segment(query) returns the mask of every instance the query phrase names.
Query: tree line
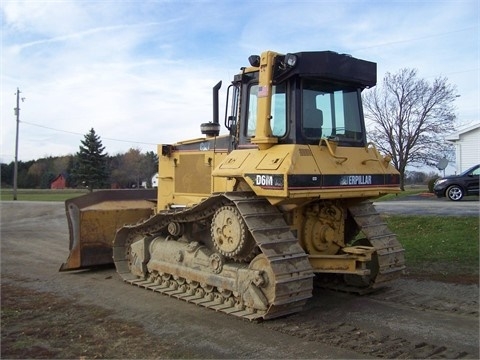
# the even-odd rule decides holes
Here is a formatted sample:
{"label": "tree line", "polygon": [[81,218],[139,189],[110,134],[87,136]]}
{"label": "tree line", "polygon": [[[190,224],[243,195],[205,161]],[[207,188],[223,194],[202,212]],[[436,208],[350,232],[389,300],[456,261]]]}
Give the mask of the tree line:
{"label": "tree line", "polygon": [[[158,155],[152,151],[142,153],[139,149],[131,148],[125,153],[110,156],[105,151],[100,138],[92,128],[82,141],[78,152],[73,155],[50,157],[27,161],[18,161],[18,167],[17,184],[18,188],[32,188],[45,189],[50,188],[51,183],[57,176],[62,175],[66,178],[67,188],[87,188],[91,190],[105,188],[139,188],[145,180],[147,187],[152,187],[151,180],[152,176],[158,171]],[[14,162],[7,164],[1,163],[1,187],[13,187]]]}

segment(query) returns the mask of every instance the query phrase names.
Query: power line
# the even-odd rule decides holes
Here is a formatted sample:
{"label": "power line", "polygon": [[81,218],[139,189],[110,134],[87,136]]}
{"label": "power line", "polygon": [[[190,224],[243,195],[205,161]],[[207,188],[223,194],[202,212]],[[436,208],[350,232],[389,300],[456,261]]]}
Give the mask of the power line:
{"label": "power line", "polygon": [[[23,121],[20,122],[29,125],[38,127],[59,132],[67,133],[77,135],[84,136],[85,134],[59,129],[54,128],[38,124]],[[101,139],[106,140],[122,142],[130,143],[134,143],[148,145],[157,145],[157,143],[140,142],[138,141],[128,140],[109,138],[105,137],[101,137]]]}
{"label": "power line", "polygon": [[466,28],[450,31],[448,32],[440,33],[429,35],[418,37],[407,39],[390,42],[377,44],[375,45],[365,47],[352,50],[350,51],[353,52],[362,51],[368,49],[370,49],[378,47],[386,46],[403,43],[417,41],[431,38],[438,37],[455,33],[462,32],[470,30],[477,28],[477,26],[474,26]]}

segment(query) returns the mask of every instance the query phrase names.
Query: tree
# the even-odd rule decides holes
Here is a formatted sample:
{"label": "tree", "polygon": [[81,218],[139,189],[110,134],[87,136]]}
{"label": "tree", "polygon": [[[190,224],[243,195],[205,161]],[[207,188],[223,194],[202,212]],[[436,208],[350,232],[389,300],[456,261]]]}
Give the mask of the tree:
{"label": "tree", "polygon": [[40,188],[45,189],[49,189],[51,185],[51,184],[55,179],[57,175],[55,173],[48,171],[47,171],[43,173],[40,179]]}
{"label": "tree", "polygon": [[75,154],[76,160],[75,164],[72,170],[73,174],[72,175],[75,181],[79,185],[85,185],[91,192],[95,188],[100,188],[105,187],[109,176],[107,169],[107,154],[104,153],[105,147],[103,147],[100,138],[92,128],[85,136],[84,140],[81,141],[81,145],[78,152]]}
{"label": "tree", "polygon": [[14,162],[9,163],[11,164],[2,163],[1,166],[1,173],[0,177],[1,181],[1,187],[8,187],[12,186],[13,180],[14,166]]}
{"label": "tree", "polygon": [[145,180],[147,183],[147,187],[151,187],[151,178],[158,170],[158,156],[153,151],[142,154],[139,149],[131,148],[124,154],[120,154],[114,157],[110,160],[111,174],[110,180],[122,187],[135,187],[139,188]]}
{"label": "tree", "polygon": [[51,172],[57,175],[68,172],[69,165],[72,157],[71,155],[68,155],[64,156],[56,157],[52,158],[52,163],[50,168],[49,169]]}
{"label": "tree", "polygon": [[139,187],[142,178],[141,169],[143,161],[143,157],[139,149],[130,148],[129,151],[124,154],[120,154],[115,157],[111,162],[112,170],[111,176],[111,180],[116,183],[122,187],[129,187],[127,188],[135,187]]}
{"label": "tree", "polygon": [[446,78],[436,78],[431,85],[425,80],[417,78],[417,71],[413,69],[402,69],[396,74],[387,73],[383,81],[383,87],[378,87],[364,93],[365,118],[373,123],[373,128],[370,132],[370,137],[376,145],[379,150],[391,156],[393,164],[400,173],[400,187],[404,191],[405,173],[407,165],[419,166],[423,164],[433,166],[452,149],[443,139],[444,134],[454,131],[455,116],[453,103],[456,97],[456,88],[448,83]]}
{"label": "tree", "polygon": [[423,172],[419,171],[406,171],[405,174],[405,182],[408,184],[422,184],[426,183],[427,179],[427,174]]}
{"label": "tree", "polygon": [[154,174],[158,172],[158,165],[159,161],[158,156],[155,152],[151,151],[145,153],[145,174],[147,183],[147,187],[152,187],[152,178]]}
{"label": "tree", "polygon": [[41,185],[45,185],[46,184],[41,184],[42,177],[47,170],[47,166],[46,161],[37,160],[30,166],[27,173],[30,178],[34,182],[35,186],[33,187],[38,188],[45,188],[45,187]]}

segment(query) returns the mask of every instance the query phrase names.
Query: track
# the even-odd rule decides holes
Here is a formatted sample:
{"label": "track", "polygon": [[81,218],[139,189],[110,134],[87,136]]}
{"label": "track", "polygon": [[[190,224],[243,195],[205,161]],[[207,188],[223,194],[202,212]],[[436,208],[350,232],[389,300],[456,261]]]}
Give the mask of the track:
{"label": "track", "polygon": [[[158,214],[142,223],[134,226],[127,226],[118,231],[114,244],[114,260],[118,272],[127,283],[158,292],[208,308],[251,320],[260,318],[267,319],[282,316],[300,311],[311,296],[313,275],[307,256],[290,230],[281,213],[264,199],[260,199],[248,193],[230,193],[212,197],[199,205],[180,212]],[[202,252],[215,265],[212,271],[215,275],[203,271],[196,271],[186,266],[182,266],[183,256],[171,260],[176,264],[158,261],[160,270],[138,275],[132,275],[132,265],[134,261],[130,248],[132,243],[140,238],[153,239],[164,231],[170,222],[187,223],[206,221],[211,218],[216,210],[229,203],[235,204],[261,253],[250,262],[248,269],[261,275],[263,279],[254,279],[244,286],[242,273],[247,265],[223,259],[220,255],[195,242],[188,243],[187,252]],[[258,306],[259,301],[263,301],[265,306]],[[229,273],[237,274],[234,279]],[[223,287],[218,284],[228,284]]]}
{"label": "track", "polygon": [[373,205],[371,201],[365,201],[352,205],[348,206],[348,210],[358,229],[364,237],[353,241],[352,246],[362,246],[373,247],[375,250],[372,256],[372,260],[365,265],[370,271],[369,275],[362,276],[358,275],[321,274],[315,278],[315,285],[324,288],[333,290],[359,294],[366,294],[387,285],[391,282],[401,277],[406,267],[405,265],[404,250],[394,233],[392,233]]}
{"label": "track", "polygon": [[354,206],[350,206],[348,209],[357,224],[366,237],[371,246],[375,247],[375,255],[378,268],[372,269],[375,274],[372,274],[372,282],[368,285],[372,288],[377,288],[395,279],[399,278],[405,268],[404,250],[402,246],[398,241],[396,235],[390,231],[385,222],[383,221],[373,205],[370,201],[366,201]]}
{"label": "track", "polygon": [[[307,256],[292,233],[281,212],[266,200],[249,193],[234,192],[212,197],[198,205],[182,211],[162,212],[139,224],[124,227],[118,231],[114,244],[114,259],[119,275],[128,283],[208,308],[251,320],[262,318],[269,319],[299,312],[311,296],[313,274]],[[254,240],[257,256],[250,262],[226,258],[207,242],[188,240],[188,246],[176,248],[170,256],[161,253],[157,256],[132,254],[132,244],[142,238],[141,253],[148,252],[152,242],[161,242],[159,249],[176,246],[165,233],[169,224],[211,223],[215,212],[223,206],[229,206],[229,213],[236,209]],[[356,223],[366,237],[364,245],[372,246],[376,249],[370,276],[346,276],[347,284],[335,282],[323,282],[322,287],[358,293],[366,293],[398,277],[405,267],[402,247],[376,211],[371,202],[363,202],[348,208]],[[187,264],[183,254],[197,252],[201,255]],[[211,263],[209,268],[199,264]],[[183,228],[184,224],[174,227]]]}

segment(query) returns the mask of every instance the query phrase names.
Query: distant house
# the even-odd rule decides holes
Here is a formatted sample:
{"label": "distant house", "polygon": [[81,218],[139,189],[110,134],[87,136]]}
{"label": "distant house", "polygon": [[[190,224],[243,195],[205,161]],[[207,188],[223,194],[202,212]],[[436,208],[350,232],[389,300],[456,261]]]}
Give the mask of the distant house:
{"label": "distant house", "polygon": [[158,186],[158,178],[159,174],[157,173],[153,176],[152,177],[151,181],[152,185],[152,188],[157,188]]}
{"label": "distant house", "polygon": [[456,173],[458,174],[475,165],[480,163],[480,122],[448,135],[445,139],[455,145],[456,159]]}
{"label": "distant house", "polygon": [[52,189],[65,189],[66,187],[66,177],[62,174],[60,174],[51,182],[50,187]]}
{"label": "distant house", "polygon": [[115,183],[111,183],[111,189],[121,189],[121,187],[119,183],[113,182]]}
{"label": "distant house", "polygon": [[[158,173],[156,173],[156,174],[152,176],[151,181],[151,187],[153,188],[157,188],[158,186]],[[142,188],[147,188],[147,181],[143,181],[141,185]]]}

